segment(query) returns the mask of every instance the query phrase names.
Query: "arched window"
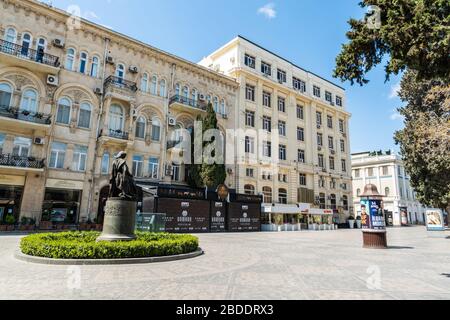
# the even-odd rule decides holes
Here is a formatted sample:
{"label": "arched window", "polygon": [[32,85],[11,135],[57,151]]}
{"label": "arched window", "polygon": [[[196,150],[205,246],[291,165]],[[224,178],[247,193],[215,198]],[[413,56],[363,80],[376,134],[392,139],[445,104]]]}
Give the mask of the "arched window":
{"label": "arched window", "polygon": [[167,80],[164,79],[160,80],[160,90],[159,95],[162,97],[166,97],[166,81]]}
{"label": "arched window", "polygon": [[78,127],[83,128],[90,128],[91,117],[92,109],[90,104],[88,103],[83,103],[80,105],[80,109],[78,123]]}
{"label": "arched window", "polygon": [[28,33],[24,33],[22,37],[22,45],[21,54],[25,56],[28,56],[29,49],[31,46],[32,38],[30,34]]}
{"label": "arched window", "polygon": [[160,141],[161,129],[161,123],[159,119],[155,117],[152,120],[152,140],[155,141]]}
{"label": "arched window", "polygon": [[189,98],[189,88],[186,86],[184,86],[183,89],[183,97],[187,102]]}
{"label": "arched window", "polygon": [[37,93],[35,90],[31,89],[26,89],[23,93],[22,95],[20,107],[21,110],[26,110],[32,112],[37,112]]}
{"label": "arched window", "polygon": [[69,124],[70,120],[70,116],[72,103],[69,99],[65,98],[61,98],[58,103],[56,122],[62,124]]}
{"label": "arched window", "polygon": [[5,35],[5,41],[16,44],[16,39],[17,35],[16,30],[13,28],[8,28]]}
{"label": "arched window", "polygon": [[385,189],[385,195],[387,198],[390,194],[390,189],[391,188],[387,187]]}
{"label": "arched window", "polygon": [[213,100],[213,107],[215,112],[218,113],[219,113],[219,101],[218,97],[214,97]]}
{"label": "arched window", "polygon": [[178,82],[175,87],[175,93],[177,97],[180,97],[180,85]]}
{"label": "arched window", "polygon": [[263,195],[263,202],[266,203],[272,203],[272,189],[269,187],[263,187],[262,191]]}
{"label": "arched window", "polygon": [[90,76],[95,78],[98,77],[99,65],[99,57],[95,56],[94,56],[92,60],[91,67]]}
{"label": "arched window", "polygon": [[142,116],[141,116],[137,119],[136,124],[136,130],[135,134],[136,138],[140,138],[144,139],[145,137],[146,123],[146,119]]}
{"label": "arched window", "polygon": [[141,80],[141,91],[146,92],[148,92],[148,74],[146,73],[144,73]]}
{"label": "arched window", "polygon": [[66,57],[65,69],[72,71],[74,70],[75,53],[75,49],[71,48],[70,48],[67,50]]}
{"label": "arched window", "polygon": [[157,95],[157,82],[158,84],[157,76],[153,75],[155,76],[152,76],[151,85],[151,94],[156,95]]}
{"label": "arched window", "polygon": [[11,104],[12,94],[12,88],[9,84],[5,83],[0,83],[0,107],[7,108],[9,108]]}
{"label": "arched window", "polygon": [[221,100],[220,109],[220,114],[222,115],[226,115],[227,113],[225,100],[223,99]]}
{"label": "arched window", "polygon": [[39,38],[37,42],[36,47],[37,51],[43,50],[41,51],[44,52],[46,51],[46,40],[43,38]]}
{"label": "arched window", "polygon": [[279,201],[280,204],[287,204],[287,191],[288,190],[281,188],[278,193]]}
{"label": "arched window", "polygon": [[86,52],[81,52],[80,56],[80,60],[79,71],[80,73],[85,74],[86,72],[87,67],[88,55]]}
{"label": "arched window", "polygon": [[244,193],[248,195],[254,195],[255,193],[255,187],[252,185],[245,185],[244,188]]}
{"label": "arched window", "polygon": [[123,109],[120,105],[114,104],[110,106],[109,117],[109,127],[110,131],[122,132],[124,127],[124,114]]}
{"label": "arched window", "polygon": [[116,69],[115,76],[118,77],[118,78],[123,80],[125,76],[125,66],[122,64],[118,64]]}

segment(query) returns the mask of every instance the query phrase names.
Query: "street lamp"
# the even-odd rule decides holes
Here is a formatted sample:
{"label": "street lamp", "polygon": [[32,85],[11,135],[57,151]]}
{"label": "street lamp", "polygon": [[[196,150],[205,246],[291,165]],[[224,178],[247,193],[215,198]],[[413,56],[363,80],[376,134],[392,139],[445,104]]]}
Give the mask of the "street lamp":
{"label": "street lamp", "polygon": [[372,184],[365,185],[364,193],[360,195],[362,228],[363,236],[363,248],[383,249],[387,248],[387,244],[386,227],[383,212],[382,200],[383,196],[378,191],[376,186]]}

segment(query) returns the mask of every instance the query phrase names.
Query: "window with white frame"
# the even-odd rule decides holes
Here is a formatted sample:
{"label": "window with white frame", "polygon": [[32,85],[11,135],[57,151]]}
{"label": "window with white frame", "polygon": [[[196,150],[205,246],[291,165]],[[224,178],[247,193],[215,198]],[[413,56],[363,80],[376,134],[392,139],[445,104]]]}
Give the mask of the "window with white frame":
{"label": "window with white frame", "polygon": [[152,77],[150,89],[150,93],[153,95],[157,95],[158,80],[156,75],[153,75]]}
{"label": "window with white frame", "polygon": [[110,160],[110,154],[107,152],[105,152],[102,157],[101,168],[101,173],[104,174],[109,174]]}
{"label": "window with white frame", "polygon": [[271,142],[267,141],[263,141],[263,156],[265,157],[269,157],[270,159],[271,155]]}
{"label": "window with white frame", "polygon": [[346,149],[345,148],[345,141],[344,140],[340,140],[341,152],[343,152],[344,153]]}
{"label": "window with white frame", "polygon": [[255,187],[252,185],[248,185],[248,184],[244,186],[244,193],[248,195],[254,195],[255,193]]}
{"label": "window with white frame", "polygon": [[332,103],[332,93],[328,91],[325,91],[325,100],[330,103]]}
{"label": "window with white frame", "polygon": [[3,147],[5,139],[5,137],[6,135],[2,133],[0,133],[0,155],[3,154]]}
{"label": "window with white frame", "polygon": [[161,122],[158,118],[154,117],[152,120],[152,140],[155,141],[160,141],[161,135]]}
{"label": "window with white frame", "polygon": [[305,150],[301,149],[298,149],[298,161],[299,163],[303,163],[307,162],[305,160]]}
{"label": "window with white frame", "polygon": [[297,105],[297,119],[303,120],[304,118],[304,107],[301,105]]}
{"label": "window with white frame", "polygon": [[254,176],[254,169],[252,168],[246,168],[246,176],[250,178],[253,178]]}
{"label": "window with white frame", "polygon": [[327,115],[327,125],[329,129],[333,129],[333,117],[329,115]]}
{"label": "window with white frame", "polygon": [[123,132],[124,128],[124,113],[123,109],[120,105],[114,104],[113,103],[110,107],[109,116],[109,127],[110,131],[121,132]]}
{"label": "window with white frame", "polygon": [[30,155],[31,145],[31,140],[30,138],[22,137],[15,137],[14,142],[13,151],[12,153],[14,156],[27,157]]}
{"label": "window with white frame", "polygon": [[255,101],[255,87],[247,84],[246,87],[246,99],[250,101]]}
{"label": "window with white frame", "polygon": [[271,106],[271,93],[264,91],[263,92],[263,106],[268,107],[270,108]]}
{"label": "window with white frame", "polygon": [[15,44],[17,39],[17,33],[15,29],[13,28],[9,28],[6,30],[5,37],[5,41]]}
{"label": "window with white frame", "polygon": [[263,61],[261,63],[261,72],[266,75],[269,76],[273,75],[272,74],[271,66],[270,64]]}
{"label": "window with white frame", "polygon": [[318,163],[319,167],[325,169],[323,168],[327,168],[325,167],[324,156],[321,154],[319,154],[318,157]]}
{"label": "window with white frame", "polygon": [[28,56],[29,49],[31,46],[32,38],[30,34],[28,33],[24,33],[22,36],[22,45],[21,54],[25,56]]}
{"label": "window with white frame", "polygon": [[282,137],[286,137],[286,122],[280,120],[278,125],[279,129],[279,135],[284,136]]}
{"label": "window with white frame", "polygon": [[323,135],[321,133],[317,133],[317,144],[319,147],[323,146]]}
{"label": "window with white frame", "polygon": [[218,97],[215,96],[213,99],[213,108],[214,110],[218,115],[219,111],[219,101]]}
{"label": "window with white frame", "polygon": [[285,160],[287,159],[287,150],[285,145],[279,145],[279,159],[284,161]]}
{"label": "window with white frame", "polygon": [[313,95],[320,98],[321,96],[321,91],[320,87],[319,87],[315,85],[313,87]]}
{"label": "window with white frame", "polygon": [[12,98],[12,92],[13,92],[12,88],[9,84],[5,83],[0,83],[0,106],[5,107],[10,107]]}
{"label": "window with white frame", "polygon": [[180,165],[174,164],[172,164],[172,180],[175,181],[180,181]]}
{"label": "window with white frame", "polygon": [[330,170],[335,170],[335,158],[331,156],[329,158],[329,164]]}
{"label": "window with white frame", "polygon": [[253,127],[255,127],[255,112],[246,110],[246,126]]}
{"label": "window with white frame", "polygon": [[266,203],[272,203],[272,189],[269,187],[264,187],[262,188],[263,198],[263,202]]}
{"label": "window with white frame", "polygon": [[300,141],[304,142],[305,141],[304,134],[304,128],[300,127],[297,127],[297,140]]}
{"label": "window with white frame", "polygon": [[159,159],[155,157],[150,157],[149,160],[149,175],[151,179],[158,179],[159,175]]}
{"label": "window with white frame", "polygon": [[86,163],[88,148],[85,146],[75,145],[73,153],[72,170],[74,171],[78,171],[82,172],[86,171]]}
{"label": "window with white frame", "polygon": [[245,54],[244,61],[245,65],[253,69],[255,69],[256,63],[255,64],[256,60],[255,57],[248,54]]}
{"label": "window with white frame", "polygon": [[64,164],[67,146],[65,143],[55,142],[53,142],[51,146],[51,151],[49,165],[50,168],[60,169],[64,169]]}
{"label": "window with white frame", "polygon": [[146,92],[148,92],[148,89],[149,77],[147,73],[145,73],[142,75],[141,82],[141,91]]}
{"label": "window with white frame", "polygon": [[287,80],[286,71],[280,70],[282,69],[277,69],[277,80],[282,83],[286,83]]}
{"label": "window with white frame", "polygon": [[342,107],[343,103],[342,102],[342,97],[338,96],[336,96],[336,105]]}
{"label": "window with white frame", "polygon": [[85,52],[81,52],[80,57],[79,72],[83,74],[85,74],[87,69],[88,58],[88,54]]}
{"label": "window with white frame", "polygon": [[328,139],[328,146],[330,150],[334,150],[334,138],[331,136],[329,136]]}
{"label": "window with white frame", "polygon": [[136,124],[136,130],[135,134],[136,138],[144,139],[145,138],[146,124],[146,119],[142,116],[141,116],[137,119]]}
{"label": "window with white frame", "polygon": [[307,184],[307,175],[302,173],[300,173],[299,176],[299,184],[302,186],[306,186]]}
{"label": "window with white frame", "polygon": [[278,193],[279,199],[278,199],[280,204],[287,204],[287,197],[288,199],[287,191],[286,189],[280,188]]}
{"label": "window with white frame", "polygon": [[71,71],[75,70],[74,69],[75,59],[75,49],[71,48],[68,48],[67,53],[66,51],[66,56],[65,69]]}
{"label": "window with white frame", "polygon": [[246,136],[245,139],[245,153],[252,154],[254,154],[255,150],[255,139],[252,137]]}
{"label": "window with white frame", "polygon": [[97,78],[98,77],[99,69],[99,62],[100,60],[98,56],[94,56],[92,59],[91,66],[90,76],[93,77]]}
{"label": "window with white frame", "polygon": [[294,89],[299,91],[303,93],[306,91],[306,83],[303,81],[295,77],[293,77],[293,87]]}
{"label": "window with white frame", "polygon": [[65,98],[61,98],[58,102],[57,114],[56,118],[56,122],[60,124],[69,124],[70,120],[71,109],[72,103],[69,99]]}
{"label": "window with white frame", "polygon": [[318,111],[316,113],[316,123],[318,127],[322,126],[322,113]]}
{"label": "window with white frame", "polygon": [[272,128],[271,123],[271,117],[265,116],[263,116],[263,130],[270,132],[271,132]]}
{"label": "window with white frame", "polygon": [[21,98],[20,109],[35,113],[36,111],[37,113],[38,105],[38,96],[36,91],[32,89],[26,89],[23,93]]}
{"label": "window with white frame", "polygon": [[278,97],[278,111],[282,112],[286,112],[286,102],[285,98],[281,97]]}
{"label": "window with white frame", "polygon": [[160,88],[159,95],[162,97],[166,97],[166,81],[167,80],[164,79],[160,80]]}
{"label": "window with white frame", "polygon": [[142,177],[143,173],[143,156],[138,155],[134,155],[133,157],[132,168],[132,172],[133,176],[138,177]]}
{"label": "window with white frame", "polygon": [[222,98],[220,105],[220,114],[225,116],[226,114],[227,116],[226,103],[224,99],[223,99]]}
{"label": "window with white frame", "polygon": [[122,64],[118,64],[116,68],[115,76],[121,80],[123,80],[125,77],[125,66]]}
{"label": "window with white frame", "polygon": [[347,168],[346,161],[347,160],[343,159],[341,160],[342,172],[347,172]]}
{"label": "window with white frame", "polygon": [[81,103],[80,108],[78,122],[78,127],[82,128],[86,128],[86,129],[90,128],[91,119],[92,109],[91,105],[89,103],[83,102],[85,103]]}
{"label": "window with white frame", "polygon": [[339,129],[341,133],[345,133],[345,127],[344,120],[340,119],[339,120]]}

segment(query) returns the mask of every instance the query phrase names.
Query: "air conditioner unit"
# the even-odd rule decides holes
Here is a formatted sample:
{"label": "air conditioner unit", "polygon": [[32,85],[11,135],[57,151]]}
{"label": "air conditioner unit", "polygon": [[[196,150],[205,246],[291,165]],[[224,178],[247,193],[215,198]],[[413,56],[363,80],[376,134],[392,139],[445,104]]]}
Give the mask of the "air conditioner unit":
{"label": "air conditioner unit", "polygon": [[203,94],[199,94],[198,96],[199,100],[204,101],[205,101],[205,95]]}
{"label": "air conditioner unit", "polygon": [[106,63],[109,64],[114,65],[114,58],[111,56],[107,56],[106,59]]}
{"label": "air conditioner unit", "polygon": [[102,95],[103,93],[102,89],[98,87],[94,89],[94,93],[98,95]]}
{"label": "air conditioner unit", "polygon": [[166,164],[165,167],[165,175],[168,176],[172,176],[173,170],[172,166],[168,164]]}
{"label": "air conditioner unit", "polygon": [[57,76],[53,75],[48,75],[47,78],[47,84],[53,86],[58,86],[59,82],[59,78]]}
{"label": "air conditioner unit", "polygon": [[54,47],[60,48],[64,48],[65,46],[65,44],[63,40],[58,38],[57,38],[53,40],[52,43]]}
{"label": "air conditioner unit", "polygon": [[168,121],[169,126],[175,126],[176,124],[176,119],[174,117],[170,117],[169,116]]}
{"label": "air conditioner unit", "polygon": [[129,69],[129,71],[132,73],[136,73],[134,74],[138,73],[138,67],[134,66],[130,66]]}
{"label": "air conditioner unit", "polygon": [[44,145],[45,141],[44,138],[40,137],[35,137],[33,141],[34,144],[39,145]]}

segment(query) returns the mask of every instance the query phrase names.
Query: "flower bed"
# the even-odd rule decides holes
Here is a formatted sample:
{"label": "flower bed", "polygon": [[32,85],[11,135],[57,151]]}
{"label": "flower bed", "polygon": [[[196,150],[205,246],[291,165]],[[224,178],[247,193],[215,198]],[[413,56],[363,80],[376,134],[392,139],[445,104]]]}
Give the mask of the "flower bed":
{"label": "flower bed", "polygon": [[198,238],[191,235],[181,235],[161,233],[150,233],[136,232],[137,239],[132,241],[114,242],[96,242],[97,237],[101,236],[99,232],[65,232],[61,233],[56,233],[34,234],[26,237],[21,240],[20,247],[23,254],[39,257],[58,259],[115,259],[138,258],[169,256],[190,253],[196,251],[199,246]]}

